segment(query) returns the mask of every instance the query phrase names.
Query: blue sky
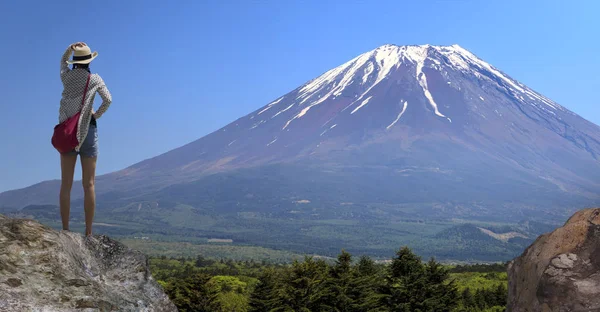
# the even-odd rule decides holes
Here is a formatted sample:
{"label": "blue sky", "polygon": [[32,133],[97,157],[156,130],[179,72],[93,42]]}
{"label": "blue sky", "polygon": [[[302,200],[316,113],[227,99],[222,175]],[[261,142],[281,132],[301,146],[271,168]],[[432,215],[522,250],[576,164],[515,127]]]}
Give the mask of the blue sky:
{"label": "blue sky", "polygon": [[117,170],[195,140],[260,107],[324,72],[362,53],[387,43],[408,44],[460,45],[527,85],[595,123],[600,125],[600,109],[598,95],[600,63],[598,55],[600,44],[598,40],[600,1],[479,1],[471,0],[423,1],[251,1],[0,1],[1,112],[0,117],[0,192],[60,177],[59,157],[50,144],[52,129],[56,122],[62,88],[59,77],[59,58],[69,43],[83,40],[100,53],[91,68],[103,77],[113,96],[113,105],[99,121],[100,151],[98,174]]}

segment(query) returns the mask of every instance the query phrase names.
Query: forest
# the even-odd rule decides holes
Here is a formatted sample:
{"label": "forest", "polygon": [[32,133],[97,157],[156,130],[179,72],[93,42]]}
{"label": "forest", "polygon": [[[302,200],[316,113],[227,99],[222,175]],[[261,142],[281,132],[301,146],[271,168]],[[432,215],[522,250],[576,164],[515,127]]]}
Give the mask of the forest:
{"label": "forest", "polygon": [[278,264],[263,262],[207,259],[201,256],[194,258],[179,258],[155,257],[150,259],[151,270],[153,275],[180,311],[222,311],[235,312],[258,311],[343,311],[352,312],[373,311],[377,312],[392,311],[423,312],[427,311],[470,312],[494,312],[505,311],[507,292],[506,264],[478,265],[444,265],[433,259],[424,261],[406,246],[398,251],[391,261],[379,262],[365,256],[356,259],[348,252],[342,251],[334,261],[321,258],[310,257],[288,264]]}

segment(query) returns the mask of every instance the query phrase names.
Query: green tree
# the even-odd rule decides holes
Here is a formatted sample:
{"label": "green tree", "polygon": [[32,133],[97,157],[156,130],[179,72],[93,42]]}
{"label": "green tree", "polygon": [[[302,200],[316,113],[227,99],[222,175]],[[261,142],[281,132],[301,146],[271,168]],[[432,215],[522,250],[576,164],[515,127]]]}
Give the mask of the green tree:
{"label": "green tree", "polygon": [[206,288],[210,298],[210,305],[211,311],[220,312],[245,312],[249,310],[248,299],[248,293],[247,284],[241,281],[237,277],[231,276],[213,276],[206,284]]}
{"label": "green tree", "polygon": [[483,310],[487,308],[488,306],[487,302],[486,301],[486,297],[483,289],[477,289],[474,296],[476,305],[480,310]]}
{"label": "green tree", "polygon": [[456,291],[456,287],[453,282],[448,282],[449,273],[438,263],[433,259],[426,264],[422,263],[420,258],[411,251],[407,246],[398,251],[390,266],[386,284],[383,291],[386,296],[386,305],[392,311],[419,311],[423,312],[428,311],[450,311],[457,305],[458,297]]}
{"label": "green tree", "polygon": [[352,256],[343,249],[340,255],[339,255],[335,264],[330,271],[330,277],[328,278],[324,292],[326,306],[321,308],[329,308],[335,311],[342,311],[340,312],[352,311],[352,308],[355,304],[355,299],[352,295],[353,280],[352,271]]}
{"label": "green tree", "polygon": [[376,265],[373,260],[363,255],[353,271],[353,277],[351,281],[351,296],[353,299],[352,311],[361,312],[372,312],[387,311],[387,308],[382,304],[382,300],[386,297],[380,292],[384,284],[384,270]]}
{"label": "green tree", "polygon": [[190,312],[194,311],[199,312],[210,311],[210,303],[211,299],[208,291],[205,285],[210,280],[210,276],[200,273],[196,273],[184,279],[172,279],[167,282],[165,286],[165,292],[168,296],[181,312]]}
{"label": "green tree", "polygon": [[215,261],[211,260],[205,258],[200,255],[198,255],[195,261],[195,266],[200,268],[212,265],[214,262]]}
{"label": "green tree", "polygon": [[464,289],[461,295],[462,306],[466,308],[475,306],[475,301],[472,293],[470,289],[468,287]]}
{"label": "green tree", "polygon": [[250,298],[249,307],[250,305],[250,311],[261,312],[265,311],[269,311],[275,308],[274,303],[274,297],[277,287],[277,278],[275,270],[271,268],[266,268],[262,275],[259,278],[259,282],[252,294]]}
{"label": "green tree", "polygon": [[423,267],[420,258],[414,254],[407,246],[398,251],[389,268],[386,286],[383,291],[387,296],[386,305],[392,311],[415,311],[416,305],[423,301],[422,295],[425,285],[425,281],[423,278]]}
{"label": "green tree", "polygon": [[370,257],[366,256],[362,256],[359,261],[357,265],[357,271],[360,276],[368,276],[377,274],[379,270],[378,269],[374,262]]}
{"label": "green tree", "polygon": [[500,283],[496,288],[494,292],[494,298],[495,300],[494,305],[497,306],[506,306],[507,302],[507,295],[508,291],[507,288],[504,283]]}
{"label": "green tree", "polygon": [[328,266],[323,260],[315,260],[311,257],[306,257],[303,262],[295,261],[290,268],[286,269],[283,273],[283,284],[277,289],[274,300],[274,311],[296,311],[300,312],[321,311],[321,306],[327,306],[324,290],[328,276]]}
{"label": "green tree", "polygon": [[457,306],[459,300],[456,286],[453,280],[449,280],[450,276],[448,270],[432,258],[425,266],[426,290],[426,298],[423,303],[423,311],[448,311]]}

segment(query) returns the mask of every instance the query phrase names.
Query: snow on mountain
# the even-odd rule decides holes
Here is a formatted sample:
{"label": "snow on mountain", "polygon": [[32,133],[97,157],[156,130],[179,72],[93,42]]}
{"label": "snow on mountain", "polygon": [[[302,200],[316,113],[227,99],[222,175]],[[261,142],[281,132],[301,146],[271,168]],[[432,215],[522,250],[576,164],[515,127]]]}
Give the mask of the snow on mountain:
{"label": "snow on mountain", "polygon": [[296,110],[291,118],[287,120],[282,128],[284,130],[294,121],[305,116],[315,107],[329,100],[335,100],[346,92],[353,92],[358,88],[362,92],[354,94],[354,100],[340,111],[343,112],[352,107],[351,114],[355,113],[372,99],[371,90],[383,81],[389,78],[392,71],[400,69],[406,63],[418,83],[434,114],[451,122],[451,118],[442,113],[428,86],[427,75],[422,69],[426,67],[441,72],[448,70],[460,71],[465,75],[470,75],[494,84],[508,92],[518,100],[526,104],[535,105],[543,104],[554,110],[564,110],[564,108],[520,83],[510,78],[489,64],[457,45],[447,46],[433,46],[429,45],[415,46],[404,46],[386,45],[363,54],[338,67],[328,71],[322,75],[306,84],[294,93],[293,101],[287,96],[288,101],[282,103],[283,97],[269,104],[256,114],[260,115],[271,108],[284,106],[279,110],[275,109],[271,117],[274,118],[296,106]]}

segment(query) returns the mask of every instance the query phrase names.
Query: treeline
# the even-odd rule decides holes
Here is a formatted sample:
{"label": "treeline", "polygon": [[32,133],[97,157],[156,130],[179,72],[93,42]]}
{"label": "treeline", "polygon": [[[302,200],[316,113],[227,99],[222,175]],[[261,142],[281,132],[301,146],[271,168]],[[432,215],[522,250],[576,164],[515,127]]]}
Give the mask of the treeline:
{"label": "treeline", "polygon": [[478,272],[483,273],[491,273],[493,272],[497,273],[502,272],[506,272],[507,270],[508,263],[494,263],[492,264],[481,264],[459,265],[454,266],[450,269],[450,273]]}
{"label": "treeline", "polygon": [[390,264],[378,264],[368,257],[362,257],[356,261],[344,250],[333,263],[309,257],[288,265],[274,265],[252,262],[217,261],[198,257],[194,259],[151,258],[151,271],[180,311],[229,311],[233,312],[252,311],[401,311],[466,311],[470,312],[485,311],[503,311],[506,303],[506,287],[504,283],[489,289],[475,289],[458,284],[450,270],[433,259],[424,262],[408,248],[401,248]]}

